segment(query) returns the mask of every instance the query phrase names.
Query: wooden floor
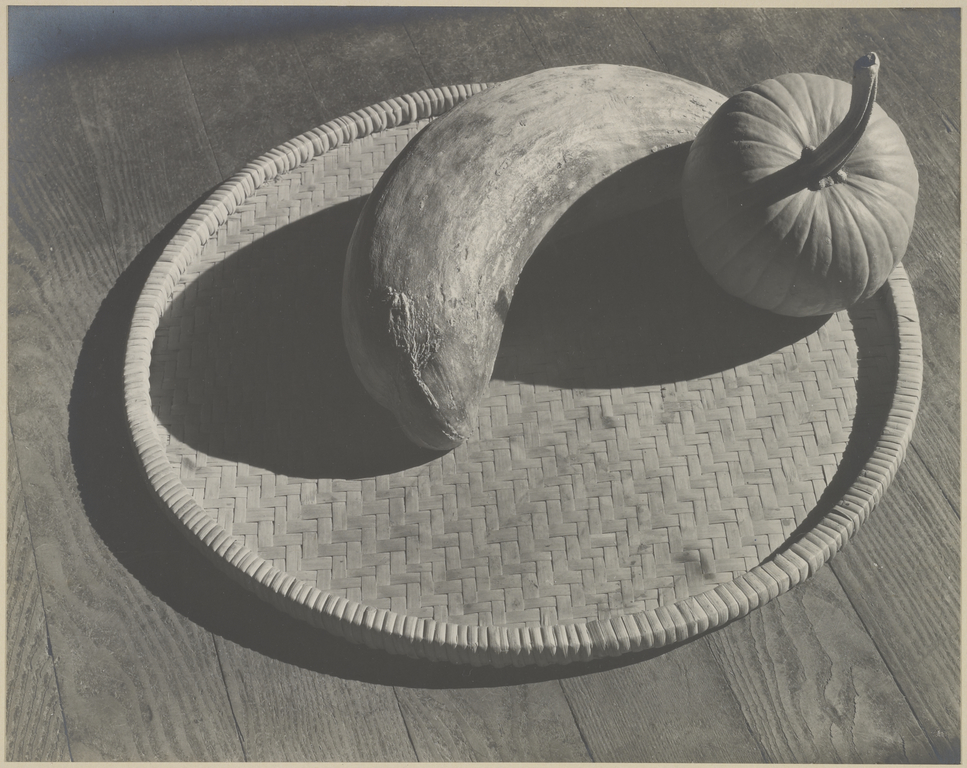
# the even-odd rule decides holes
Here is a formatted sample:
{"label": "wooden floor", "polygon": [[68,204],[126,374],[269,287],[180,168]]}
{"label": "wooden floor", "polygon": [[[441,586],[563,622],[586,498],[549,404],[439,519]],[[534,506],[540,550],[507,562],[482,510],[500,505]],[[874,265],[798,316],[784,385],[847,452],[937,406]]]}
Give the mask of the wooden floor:
{"label": "wooden floor", "polygon": [[[287,17],[275,11],[250,24],[242,10],[216,24],[161,25],[156,12],[145,29],[98,37],[95,26],[63,24],[46,52],[14,37],[23,18],[11,10],[11,39],[19,60],[9,83],[9,432],[6,753],[7,760],[830,762],[944,763],[960,761],[960,402],[959,398],[960,10],[528,9],[307,10]],[[128,320],[147,271],[194,204],[252,158],[318,124],[379,100],[431,86],[506,79],[544,67],[591,62],[623,63],[671,72],[729,94],[753,82],[789,71],[810,71],[847,80],[853,60],[870,49],[883,56],[881,104],[903,129],[921,172],[921,201],[906,264],[919,305],[926,362],[922,405],[914,440],[894,484],[849,546],[815,577],[748,616],[718,631],[656,656],[548,669],[475,669],[399,659],[359,648],[319,633],[263,605],[201,558],[154,507],[126,439],[120,374]]]}

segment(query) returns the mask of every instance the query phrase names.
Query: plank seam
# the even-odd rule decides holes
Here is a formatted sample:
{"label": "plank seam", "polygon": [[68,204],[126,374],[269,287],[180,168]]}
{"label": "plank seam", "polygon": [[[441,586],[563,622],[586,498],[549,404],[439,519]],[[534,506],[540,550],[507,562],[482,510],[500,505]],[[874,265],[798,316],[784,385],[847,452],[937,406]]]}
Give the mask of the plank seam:
{"label": "plank seam", "polygon": [[[71,92],[71,104],[78,123],[81,125],[87,150],[89,154],[87,158],[88,164],[92,169],[93,182],[97,192],[97,200],[103,220],[106,224],[108,220],[99,174],[95,171],[97,164],[92,160],[95,142],[91,138],[89,124],[83,119],[74,94],[74,89],[71,76],[71,67],[66,68],[68,84]],[[114,228],[106,227],[109,232],[109,239],[111,254],[115,269],[114,279],[118,279],[123,271],[118,253],[118,249],[114,237]]]}
{"label": "plank seam", "polygon": [[190,98],[190,103],[201,126],[203,131],[206,145],[213,163],[218,172],[219,179],[227,176],[219,165],[217,157],[212,144],[208,128],[202,116],[198,106],[194,91],[188,71],[183,59],[180,48],[176,48],[178,59],[180,65],[186,81]]}
{"label": "plank seam", "polygon": [[540,52],[531,37],[528,33],[526,27],[521,18],[521,14],[518,8],[514,13],[515,21],[520,28],[524,36],[530,45],[535,55],[543,68],[547,68],[549,66],[546,60],[542,57]]}
{"label": "plank seam", "polygon": [[[16,467],[16,473],[21,485],[27,536],[29,542],[31,556],[38,583],[38,591],[44,622],[44,630],[46,641],[46,648],[51,664],[63,731],[69,759],[73,762],[70,737],[57,666],[56,658],[53,652],[53,646],[40,571],[30,525],[29,502],[21,469],[16,437],[11,417],[8,414],[8,423],[13,451],[13,460]],[[10,745],[5,745],[6,752]]]}
{"label": "plank seam", "polygon": [[959,523],[960,517],[959,515],[960,505],[950,498],[944,489],[943,484],[930,467],[929,463],[925,459],[921,454],[913,440],[907,447],[917,458],[945,500],[950,506],[952,512]]}
{"label": "plank seam", "polygon": [[583,729],[582,728],[573,704],[569,696],[563,679],[558,681],[560,686],[566,703],[568,707],[580,738],[588,755],[589,759],[593,762],[597,762]]}
{"label": "plank seam", "polygon": [[434,82],[427,67],[422,54],[414,39],[408,24],[404,19],[402,26],[419,63],[424,75],[426,82],[433,86]]}
{"label": "plank seam", "polygon": [[214,635],[210,633],[215,654],[216,660],[225,690],[230,711],[242,754],[243,761],[248,763],[248,757],[246,751],[244,737],[235,712],[235,709],[226,677],[224,668],[218,646],[217,640]]}
{"label": "plank seam", "polygon": [[633,25],[637,28],[643,39],[651,49],[657,58],[663,70],[668,71],[668,67],[666,63],[657,48],[642,28],[638,21],[637,17],[631,13],[631,10],[626,8],[625,12],[630,18]]}
{"label": "plank seam", "polygon": [[393,690],[400,716],[402,720],[406,734],[414,756],[417,761],[420,761],[420,756],[408,722],[400,700],[398,688],[394,686]]}
{"label": "plank seam", "polygon": [[[833,573],[851,608],[862,626],[864,631],[881,659],[900,695],[906,703],[911,715],[924,736],[938,762],[943,762],[942,757],[929,732],[919,716],[914,705],[897,676],[893,667],[881,649],[880,644],[864,618],[852,596],[840,577],[838,570],[841,565],[834,559],[830,564],[830,569]],[[901,741],[905,744],[901,736]]]}

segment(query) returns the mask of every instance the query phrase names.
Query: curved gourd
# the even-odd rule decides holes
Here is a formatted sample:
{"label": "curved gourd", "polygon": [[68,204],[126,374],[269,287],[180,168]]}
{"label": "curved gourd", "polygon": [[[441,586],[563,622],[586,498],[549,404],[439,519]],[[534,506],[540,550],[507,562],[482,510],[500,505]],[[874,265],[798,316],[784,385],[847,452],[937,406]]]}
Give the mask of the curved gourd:
{"label": "curved gourd", "polygon": [[669,75],[635,67],[594,65],[543,70],[492,86],[431,123],[410,142],[382,176],[361,213],[349,247],[343,289],[343,327],[354,370],[372,396],[396,415],[404,431],[416,444],[437,449],[450,449],[473,434],[478,404],[489,382],[508,309],[522,268],[548,232],[587,192],[637,161],[638,203],[657,203],[679,194],[684,153],[648,166],[647,159],[665,149],[686,146],[726,98],[712,90]]}

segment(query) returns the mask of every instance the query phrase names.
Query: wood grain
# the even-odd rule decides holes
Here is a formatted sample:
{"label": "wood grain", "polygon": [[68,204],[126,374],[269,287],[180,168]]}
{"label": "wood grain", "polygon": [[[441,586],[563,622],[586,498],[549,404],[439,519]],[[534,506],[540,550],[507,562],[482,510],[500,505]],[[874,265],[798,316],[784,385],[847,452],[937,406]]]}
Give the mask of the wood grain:
{"label": "wood grain", "polygon": [[[858,546],[868,554],[854,567],[850,556],[835,560],[835,571],[850,581],[854,604],[868,617],[869,591],[860,592],[856,574],[868,573],[872,561],[907,563],[910,552],[929,551],[938,569],[925,569],[910,562],[909,569],[894,568],[895,582],[884,592],[908,591],[911,596],[936,589],[942,601],[954,604],[960,602],[948,578],[955,563],[958,541],[955,511],[959,506],[958,391],[956,368],[946,364],[959,355],[959,313],[956,294],[948,286],[959,284],[956,205],[958,191],[959,137],[944,128],[944,113],[959,110],[957,102],[943,104],[941,100],[954,98],[951,90],[934,87],[930,99],[924,100],[918,87],[926,67],[918,53],[929,41],[934,75],[939,82],[957,81],[956,35],[936,33],[936,12],[904,11],[906,31],[898,31],[895,16],[889,11],[772,11],[754,11],[758,20],[754,27],[782,54],[782,72],[794,67],[836,76],[837,59],[846,51],[887,46],[884,55],[887,68],[880,96],[885,108],[901,122],[921,171],[921,198],[917,224],[905,262],[920,306],[926,368],[923,399],[911,454],[870,527],[880,524],[875,534],[877,553],[861,534]],[[931,624],[928,615],[916,619],[917,605],[910,604],[907,612],[891,610],[880,604],[876,625],[896,643],[911,639],[906,655],[919,656],[913,649],[923,643],[922,628]],[[884,520],[890,508],[907,510],[929,509],[929,518],[949,535],[932,538],[932,548],[922,538],[888,536],[888,532],[906,528],[902,520]],[[902,689],[927,697],[932,688],[921,689],[908,680]],[[885,23],[900,37],[893,45],[880,31]],[[928,678],[957,672],[946,662],[940,671],[925,672]],[[717,87],[731,87],[740,78],[732,71]],[[816,36],[803,36],[791,21],[817,32]],[[934,712],[949,711],[950,701],[934,702]],[[924,584],[925,573],[938,574],[935,583]],[[758,80],[764,73],[750,70],[742,74]],[[727,50],[722,61],[732,61],[736,51]],[[953,631],[937,633],[934,638],[954,636]],[[910,536],[927,536],[915,528]],[[658,49],[668,61],[674,55]],[[951,656],[954,646],[942,642]],[[891,664],[895,674],[904,674]]]}
{"label": "wood grain", "polygon": [[[954,507],[959,506],[959,451],[948,450],[957,441],[959,373],[945,362],[959,356],[959,299],[948,287],[960,283],[958,222],[960,150],[960,133],[948,130],[944,113],[960,112],[959,101],[948,88],[935,88],[933,97],[926,98],[920,83],[926,76],[919,51],[931,47],[930,72],[938,83],[959,81],[958,47],[952,36],[923,39],[925,31],[936,27],[936,13],[925,9],[917,24],[903,25],[921,32],[900,33],[894,14],[886,9],[847,9],[797,11],[772,9],[762,12],[757,28],[780,52],[783,71],[802,70],[846,80],[854,53],[880,48],[884,64],[877,101],[899,125],[907,140],[920,174],[920,198],[914,230],[903,262],[920,306],[926,375],[919,419],[918,448],[930,465],[938,468],[937,480]],[[814,33],[806,38],[789,22],[794,21]],[[937,99],[952,99],[943,104]]]}
{"label": "wood grain", "polygon": [[105,223],[121,270],[125,269],[155,234],[221,179],[191,93],[178,51],[163,51],[135,57],[89,59],[68,69],[70,90],[90,153]]}
{"label": "wood grain", "polygon": [[731,9],[715,8],[698,11],[681,8],[633,8],[628,11],[661,62],[661,69],[712,88],[728,96],[757,81],[784,72],[772,38],[761,33],[763,10],[755,8]]}
{"label": "wood grain", "polygon": [[[584,676],[562,682],[576,721],[587,742],[592,759],[623,762],[710,759],[727,754],[732,759],[758,760],[758,749],[743,736],[745,726],[737,714],[723,672],[703,641],[675,652],[688,656],[689,677],[700,680],[701,692],[682,685],[664,657],[630,668]],[[547,67],[595,60],[601,50],[608,50],[608,59],[682,74],[673,68],[666,68],[647,36],[640,33],[641,24],[627,11],[610,12],[588,9],[528,9],[519,11],[522,26]],[[705,731],[709,705],[736,717],[733,728]],[[649,31],[660,36],[671,33],[660,26],[646,25]],[[660,707],[645,691],[662,691]],[[707,690],[714,704],[703,700]],[[695,741],[684,734],[700,734]]]}
{"label": "wood grain", "polygon": [[934,513],[948,503],[916,453],[907,455],[903,469],[876,510],[845,551],[831,562],[831,568],[847,591],[860,618],[929,739],[938,761],[947,762],[959,758],[961,713],[959,636],[960,628],[960,523],[948,516]]}
{"label": "wood grain", "polygon": [[420,16],[419,9],[412,8],[406,13],[400,8],[388,21],[383,14],[369,23],[344,24],[334,28],[321,30],[293,41],[310,81],[313,95],[322,106],[325,120],[333,119],[381,101],[432,86],[401,20],[411,15]]}
{"label": "wood grain", "polygon": [[191,756],[230,757],[237,755],[229,728],[218,738],[200,738],[194,723],[200,711],[229,713],[210,638],[150,596],[117,561],[91,526],[93,509],[81,502],[69,433],[79,402],[71,389],[86,382],[75,380],[75,368],[101,299],[117,275],[117,265],[96,190],[90,156],[63,72],[49,71],[43,76],[21,80],[11,94],[18,104],[39,98],[36,110],[20,111],[10,139],[19,168],[11,180],[12,218],[8,276],[10,288],[10,413],[47,618],[73,759],[142,759]]}
{"label": "wood grain", "polygon": [[[57,307],[62,298],[76,292],[82,314],[71,315],[66,307],[52,315],[55,325],[49,331],[78,341],[92,318],[100,297],[109,290],[118,272],[110,242],[102,242],[105,220],[99,202],[93,161],[73,105],[65,70],[50,70],[11,78],[8,91],[9,111],[9,216],[38,259],[23,259],[24,269],[41,291],[40,298],[45,307]],[[10,284],[11,310],[18,286]]]}
{"label": "wood grain", "polygon": [[70,761],[70,750],[64,726],[64,716],[60,702],[33,548],[26,516],[15,447],[8,429],[7,543],[6,664],[6,708],[8,724],[6,735],[6,760],[11,761]]}
{"label": "wood grain", "polygon": [[[792,31],[784,21],[790,12],[769,11],[759,28],[780,46],[783,58],[803,61],[807,70],[834,76],[836,51],[876,49],[883,51],[885,71],[879,101],[906,134],[921,175],[921,193],[915,229],[904,260],[920,310],[925,369],[924,385],[914,442],[891,488],[848,552],[833,560],[833,568],[936,750],[937,759],[946,760],[960,751],[956,737],[960,708],[954,687],[922,685],[918,680],[959,678],[956,645],[959,596],[955,574],[959,572],[959,535],[960,477],[958,373],[947,361],[960,359],[959,300],[949,287],[960,283],[957,205],[959,198],[960,138],[945,115],[960,112],[959,99],[946,83],[959,81],[957,36],[939,32],[942,10],[903,11],[904,24],[887,10],[840,10],[833,12],[795,12],[801,23],[818,32],[819,47]],[[926,604],[921,597],[927,593],[934,597]],[[919,52],[929,49],[926,62]],[[923,526],[923,513],[931,523]]]}
{"label": "wood grain", "polygon": [[374,761],[411,762],[417,758],[392,687],[319,674],[255,653],[227,640],[218,639],[219,656],[224,666],[229,694],[233,702],[246,760],[263,762]]}
{"label": "wood grain", "polygon": [[532,7],[518,9],[517,14],[520,24],[545,68],[580,64],[603,63],[637,66],[657,70],[662,69],[661,62],[654,50],[638,28],[629,11],[604,8],[546,8]]}
{"label": "wood grain", "polygon": [[[38,329],[55,325],[39,300],[39,289],[18,265],[38,259],[16,230],[12,229],[10,279],[18,287],[10,310],[17,316],[10,328],[10,376],[15,385],[10,407],[34,548],[36,552],[52,650],[74,760],[184,759],[203,754],[213,758],[236,757],[230,728],[221,728],[221,739],[201,738],[194,725],[200,713],[229,715],[224,687],[209,636],[153,598],[120,564],[93,530],[90,516],[98,511],[81,503],[68,436],[68,398],[71,391],[71,369],[80,346],[69,339],[39,338]],[[49,361],[44,370],[30,364],[40,354]],[[65,313],[71,312],[70,301],[60,303]]]}
{"label": "wood grain", "polygon": [[527,37],[512,9],[464,9],[450,8],[429,16],[408,19],[403,23],[433,86],[438,86],[477,82],[495,82],[516,77],[541,68],[542,62]]}
{"label": "wood grain", "polygon": [[765,759],[771,762],[833,763],[928,763],[934,756],[928,740],[832,572],[826,568],[810,579],[809,589],[796,589],[710,637],[713,651],[722,664],[752,732],[756,733]]}
{"label": "wood grain", "polygon": [[[724,92],[737,89],[741,83],[760,78],[759,74],[774,58],[771,49],[755,37],[757,11],[748,11],[742,24],[737,23],[733,15],[716,12],[704,13],[697,26],[711,37],[713,28],[720,31],[713,39],[712,49],[699,57],[691,57],[672,49],[662,41],[681,41],[680,27],[692,19],[677,11],[654,11],[649,9],[636,11],[638,24],[645,34],[656,39],[657,53],[652,52],[652,58],[665,56],[659,63],[669,67],[671,72],[698,80],[703,78]],[[723,676],[731,682],[740,674],[750,674],[755,682],[767,687],[769,678],[756,667],[738,670],[720,652],[706,657],[706,667],[696,666],[694,674],[701,676]],[[830,719],[819,698],[804,698],[801,705],[799,722],[788,723],[789,733],[782,733],[782,739],[796,741],[795,728],[801,724],[803,719],[811,725],[830,725]],[[553,24],[564,11],[555,12],[535,11],[522,23],[539,51],[544,40],[553,40],[561,47],[552,30],[541,28],[541,22]],[[804,755],[810,752],[801,745],[791,747],[791,754],[781,755],[768,743],[764,741],[757,747],[771,759],[796,760],[797,750]],[[868,638],[854,615],[852,625],[844,631],[855,647],[861,647]],[[814,645],[822,642],[822,631],[827,628],[823,615],[815,615],[816,627],[809,630]],[[824,754],[849,754],[849,746],[840,739],[831,742]],[[710,72],[697,66],[696,58],[702,62],[722,62],[727,71]],[[849,611],[846,597],[834,582],[832,594]],[[908,722],[913,720],[903,698],[897,695],[892,703],[905,710]],[[681,755],[674,753],[662,753],[659,759],[681,759]],[[781,631],[773,622],[765,626],[765,633]],[[586,728],[587,724],[581,711],[576,709],[579,724]],[[756,723],[752,730],[757,733],[769,725],[765,723]],[[736,696],[742,698],[742,689],[732,683]],[[784,680],[776,685],[783,691],[785,685],[796,681]],[[742,701],[744,711],[749,718],[749,701]],[[809,732],[807,725],[801,739],[808,742]],[[721,754],[732,754],[731,744],[723,749]],[[881,661],[878,673],[889,674]],[[693,716],[696,724],[701,715],[694,712]],[[782,728],[787,726],[783,718],[778,718]],[[617,759],[625,759],[625,754],[619,753]]]}
{"label": "wood grain", "polygon": [[295,46],[286,40],[261,40],[248,38],[182,50],[181,54],[193,97],[204,127],[204,134],[211,147],[221,179],[226,179],[239,170],[249,161],[287,140],[323,122],[323,110],[308,79],[304,64]]}
{"label": "wood grain", "polygon": [[750,730],[728,679],[712,653],[707,637],[699,639],[660,656],[624,667],[561,681],[592,758],[595,762],[760,762],[766,759],[757,734]]}
{"label": "wood grain", "polygon": [[[924,10],[918,24],[898,24],[892,13],[861,12],[847,19],[849,31],[870,45],[885,47],[884,62],[892,62],[885,75],[880,102],[903,129],[920,172],[921,190],[915,229],[904,261],[920,305],[926,374],[921,412],[920,449],[931,466],[943,467],[937,478],[959,478],[959,452],[951,452],[945,447],[957,440],[959,374],[943,361],[955,358],[960,352],[959,300],[949,287],[960,283],[960,242],[957,229],[960,195],[960,132],[951,128],[950,114],[960,114],[960,98],[949,84],[960,82],[959,43],[950,33],[942,36],[935,32],[942,22],[937,10]],[[959,491],[953,484],[944,484],[944,490],[955,506],[959,506]],[[879,27],[889,23],[890,37],[883,34]],[[912,12],[906,12],[907,21],[912,22]],[[936,85],[923,86],[926,80]]]}
{"label": "wood grain", "polygon": [[[244,629],[244,613],[262,616],[266,609],[252,608],[257,599],[231,590],[232,597],[217,620],[233,639],[215,639],[246,759],[265,761],[287,760],[408,761],[415,757],[392,687],[359,680],[365,673],[355,666],[353,650],[328,638],[313,639],[313,632],[302,626],[287,634],[264,629]],[[357,49],[356,54],[389,46],[390,57],[416,59],[403,34],[386,32],[380,27],[341,25],[337,34],[320,33],[262,44],[250,40],[182,53],[192,95],[222,174],[241,167],[260,153],[338,114],[325,114],[325,107],[332,108],[326,82],[351,60],[346,47],[329,48],[338,40]],[[422,69],[362,68],[354,71],[349,92],[333,91],[333,104],[345,107],[355,91],[379,93],[377,100],[426,85]],[[322,658],[327,647],[343,653],[343,664],[327,664]],[[245,95],[229,103],[224,99],[225,88],[240,87]],[[370,674],[379,677],[380,665],[387,663],[381,656],[371,662]],[[245,645],[257,642],[261,654]],[[347,111],[367,105],[356,102]],[[335,712],[339,717],[319,716]]]}
{"label": "wood grain", "polygon": [[[849,25],[854,28],[864,28],[870,45],[881,54],[886,68],[892,61],[903,62],[897,70],[897,78],[907,86],[917,89],[940,109],[944,131],[960,132],[960,111],[958,107],[961,98],[960,77],[960,7],[942,8],[891,8],[885,13],[870,9],[858,11]],[[951,172],[959,172],[959,168],[951,168]]]}
{"label": "wood grain", "polygon": [[[479,691],[467,696],[458,691],[437,690],[431,695],[418,696],[409,690],[398,690],[403,714],[420,759],[476,760],[485,759],[559,759],[540,755],[561,755],[560,759],[580,759],[567,756],[577,747],[576,730],[560,688],[555,685],[529,683],[518,688],[497,688],[487,694],[488,706],[475,707],[474,728],[461,735],[443,725],[452,721],[441,713],[452,712],[456,717],[483,694]],[[409,17],[404,22],[405,31],[431,84],[435,86],[507,79],[539,68],[541,64],[512,12],[491,10],[468,12],[450,10],[431,16]],[[541,733],[529,734],[507,723],[508,714],[515,720],[525,716],[523,723],[529,723],[534,714],[540,712],[556,712],[560,720],[555,732],[564,738],[561,748],[551,746]],[[397,95],[414,89],[412,82],[402,80],[395,86]],[[436,44],[442,35],[447,41],[445,48]],[[403,44],[397,41],[393,49],[395,57]],[[409,78],[413,73],[404,70],[401,74]]]}
{"label": "wood grain", "polygon": [[480,688],[457,690],[398,689],[397,694],[418,759],[422,762],[510,761],[515,762],[554,762],[587,761],[590,757],[557,680],[502,688]]}

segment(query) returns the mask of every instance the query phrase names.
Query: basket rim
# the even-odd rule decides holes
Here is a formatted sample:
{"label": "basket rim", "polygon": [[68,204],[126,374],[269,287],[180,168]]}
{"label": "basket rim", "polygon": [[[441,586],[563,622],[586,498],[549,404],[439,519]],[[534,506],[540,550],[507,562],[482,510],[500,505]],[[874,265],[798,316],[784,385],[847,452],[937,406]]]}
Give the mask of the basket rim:
{"label": "basket rim", "polygon": [[234,538],[197,503],[171,466],[157,432],[150,397],[150,365],[154,336],[177,280],[234,211],[260,187],[324,154],[377,132],[437,117],[491,84],[483,83],[426,89],[389,99],[320,125],[268,151],[216,188],[171,238],[146,280],[133,312],[124,361],[124,399],[130,435],[152,494],[189,539],[237,581],[286,612],[351,641],[400,655],[476,665],[559,664],[658,648],[683,641],[745,615],[813,575],[842,548],[868,516],[897,472],[913,433],[921,393],[923,365],[919,317],[910,283],[903,267],[898,264],[883,290],[895,323],[898,353],[896,386],[884,428],[857,478],[833,507],[786,549],[731,580],[707,592],[652,609],[601,620],[536,627],[471,626],[408,616],[327,593],[274,566]]}

